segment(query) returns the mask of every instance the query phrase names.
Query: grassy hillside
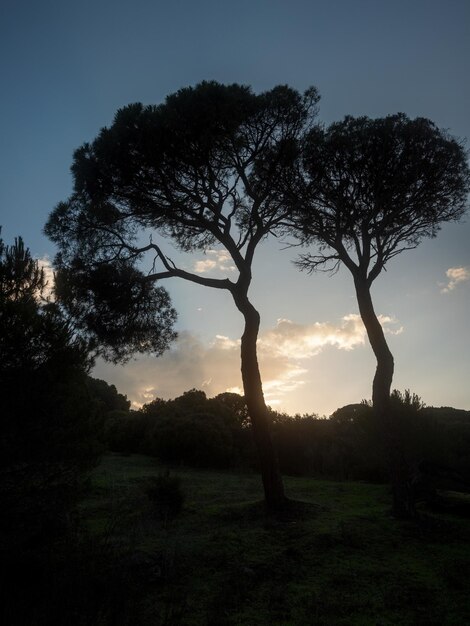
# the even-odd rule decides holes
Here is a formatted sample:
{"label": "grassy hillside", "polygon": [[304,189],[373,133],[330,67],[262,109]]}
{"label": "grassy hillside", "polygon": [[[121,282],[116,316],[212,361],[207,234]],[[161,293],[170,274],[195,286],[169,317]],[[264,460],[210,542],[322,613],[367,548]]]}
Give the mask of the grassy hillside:
{"label": "grassy hillside", "polygon": [[186,498],[182,513],[173,517],[151,504],[145,493],[146,481],[163,470],[150,457],[136,456],[107,456],[92,475],[92,490],[82,505],[81,516],[92,538],[119,554],[120,567],[132,573],[135,607],[141,617],[135,622],[120,615],[121,623],[209,625],[333,625],[470,624],[470,526],[467,518],[428,511],[420,524],[397,522],[388,515],[390,502],[386,487],[362,483],[321,481],[308,478],[286,478],[288,496],[300,501],[293,511],[281,517],[266,517],[261,504],[262,494],[258,475],[176,469]]}

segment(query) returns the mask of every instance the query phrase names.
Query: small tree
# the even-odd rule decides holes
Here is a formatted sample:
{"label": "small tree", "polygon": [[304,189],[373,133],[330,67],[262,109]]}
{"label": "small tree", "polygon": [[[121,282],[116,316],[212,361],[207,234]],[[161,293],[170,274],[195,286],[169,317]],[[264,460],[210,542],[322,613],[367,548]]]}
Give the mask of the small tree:
{"label": "small tree", "polygon": [[96,462],[99,451],[91,418],[92,409],[86,386],[86,372],[90,363],[87,342],[78,337],[55,303],[44,304],[43,296],[45,285],[44,273],[19,237],[11,247],[0,242],[0,385],[2,405],[0,425],[0,505],[3,513],[0,522],[0,551],[10,551],[62,529],[70,509],[76,500],[84,473]]}
{"label": "small tree", "polygon": [[[275,181],[284,166],[292,161],[294,146],[314,116],[318,97],[313,88],[302,96],[294,90],[281,86],[256,96],[247,87],[206,82],[168,96],[164,104],[157,106],[131,105],[119,111],[111,127],[102,131],[92,144],[86,144],[75,153],[73,168],[75,192],[68,202],[60,204],[50,217],[46,231],[60,247],[59,267],[73,293],[78,283],[94,291],[93,278],[102,267],[109,268],[110,275],[122,265],[128,270],[128,285],[136,283],[132,273],[147,254],[153,255],[149,265],[153,267],[141,285],[153,284],[163,278],[178,277],[208,287],[227,290],[246,321],[241,343],[241,368],[244,391],[259,456],[266,501],[270,508],[283,507],[285,500],[283,486],[271,439],[256,352],[260,316],[248,297],[252,276],[252,263],[257,246],[288,214],[273,191]],[[146,245],[141,237],[149,233],[168,236],[182,251],[206,250],[215,244],[223,247],[230,256],[237,273],[236,278],[210,278],[178,268],[165,254],[154,236]],[[97,310],[100,299],[90,303]]]}
{"label": "small tree", "polygon": [[[377,361],[372,391],[373,404],[377,413],[385,422],[390,444],[393,449],[393,422],[388,409],[394,368],[394,360],[373,305],[370,287],[390,260],[402,252],[416,247],[424,237],[435,237],[442,223],[457,221],[463,216],[469,187],[469,170],[462,145],[427,119],[421,118],[410,120],[404,113],[377,119],[347,117],[341,122],[335,123],[325,130],[318,127],[310,131],[304,144],[303,160],[296,182],[283,190],[297,208],[295,226],[301,243],[317,246],[315,253],[302,255],[298,263],[300,269],[336,271],[342,262],[352,274],[361,317]],[[410,505],[402,489],[405,478],[397,463],[393,463],[395,494],[394,510],[399,515],[408,515]]]}

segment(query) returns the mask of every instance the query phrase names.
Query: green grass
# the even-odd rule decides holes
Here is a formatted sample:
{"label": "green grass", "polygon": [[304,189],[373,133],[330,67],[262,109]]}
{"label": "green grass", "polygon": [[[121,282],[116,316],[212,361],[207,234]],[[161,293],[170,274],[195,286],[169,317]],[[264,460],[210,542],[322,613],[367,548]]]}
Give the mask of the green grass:
{"label": "green grass", "polygon": [[149,624],[278,626],[327,625],[470,625],[470,531],[468,519],[449,514],[427,512],[420,524],[399,522],[389,517],[390,499],[385,486],[350,482],[343,483],[305,478],[285,478],[286,490],[290,498],[303,502],[293,511],[281,517],[265,515],[258,475],[177,468],[171,471],[179,476],[186,499],[182,513],[176,517],[156,516],[145,495],[145,479],[165,470],[149,457],[108,455],[93,473],[91,491],[81,506],[81,518],[91,534],[127,548],[128,567],[133,567],[141,578],[141,598]]}

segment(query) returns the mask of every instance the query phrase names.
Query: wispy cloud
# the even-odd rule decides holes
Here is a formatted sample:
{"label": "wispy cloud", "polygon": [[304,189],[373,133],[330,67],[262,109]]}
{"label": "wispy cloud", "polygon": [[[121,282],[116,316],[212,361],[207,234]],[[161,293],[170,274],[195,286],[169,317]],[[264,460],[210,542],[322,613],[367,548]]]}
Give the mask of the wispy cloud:
{"label": "wispy cloud", "polygon": [[[168,352],[158,359],[150,357],[140,357],[123,368],[119,368],[99,362],[93,374],[115,384],[119,390],[127,394],[136,407],[156,397],[173,398],[191,388],[203,388],[209,397],[225,391],[242,392],[240,369],[240,340],[217,334],[211,343],[206,344],[189,332],[181,332],[178,340]],[[365,330],[359,315],[350,314],[343,317],[338,324],[327,322],[302,325],[286,319],[279,319],[275,327],[261,333],[258,346],[259,361],[266,403],[275,407],[308,383],[311,360],[327,347],[350,351],[365,344]],[[382,315],[381,321],[386,332],[399,333],[403,330],[394,318]]]}
{"label": "wispy cloud", "polygon": [[232,259],[228,252],[221,250],[209,250],[205,252],[209,258],[203,260],[199,260],[194,263],[193,270],[197,273],[206,273],[215,270],[226,272],[236,271]]}
{"label": "wispy cloud", "polygon": [[466,282],[470,280],[470,267],[454,267],[450,268],[446,271],[446,275],[448,280],[447,284],[441,284],[441,293],[448,293],[456,288],[460,283]]}

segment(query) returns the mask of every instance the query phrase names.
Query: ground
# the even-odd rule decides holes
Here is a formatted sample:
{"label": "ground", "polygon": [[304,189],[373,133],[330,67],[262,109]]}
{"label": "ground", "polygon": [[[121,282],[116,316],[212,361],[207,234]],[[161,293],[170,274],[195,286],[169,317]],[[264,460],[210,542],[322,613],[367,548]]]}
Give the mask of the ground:
{"label": "ground", "polygon": [[131,570],[139,582],[138,604],[142,622],[148,620],[149,624],[278,626],[329,625],[460,625],[470,623],[470,524],[466,516],[423,510],[419,523],[395,521],[389,514],[390,497],[386,486],[354,482],[338,482],[308,478],[285,478],[287,494],[297,502],[292,510],[281,516],[267,516],[263,508],[260,478],[254,474],[171,468],[171,475],[179,475],[185,500],[182,511],[176,516],[148,501],[144,490],[148,479],[167,470],[148,457],[107,455],[91,475],[91,491],[82,503],[80,517],[91,536],[120,553],[122,566]]}

